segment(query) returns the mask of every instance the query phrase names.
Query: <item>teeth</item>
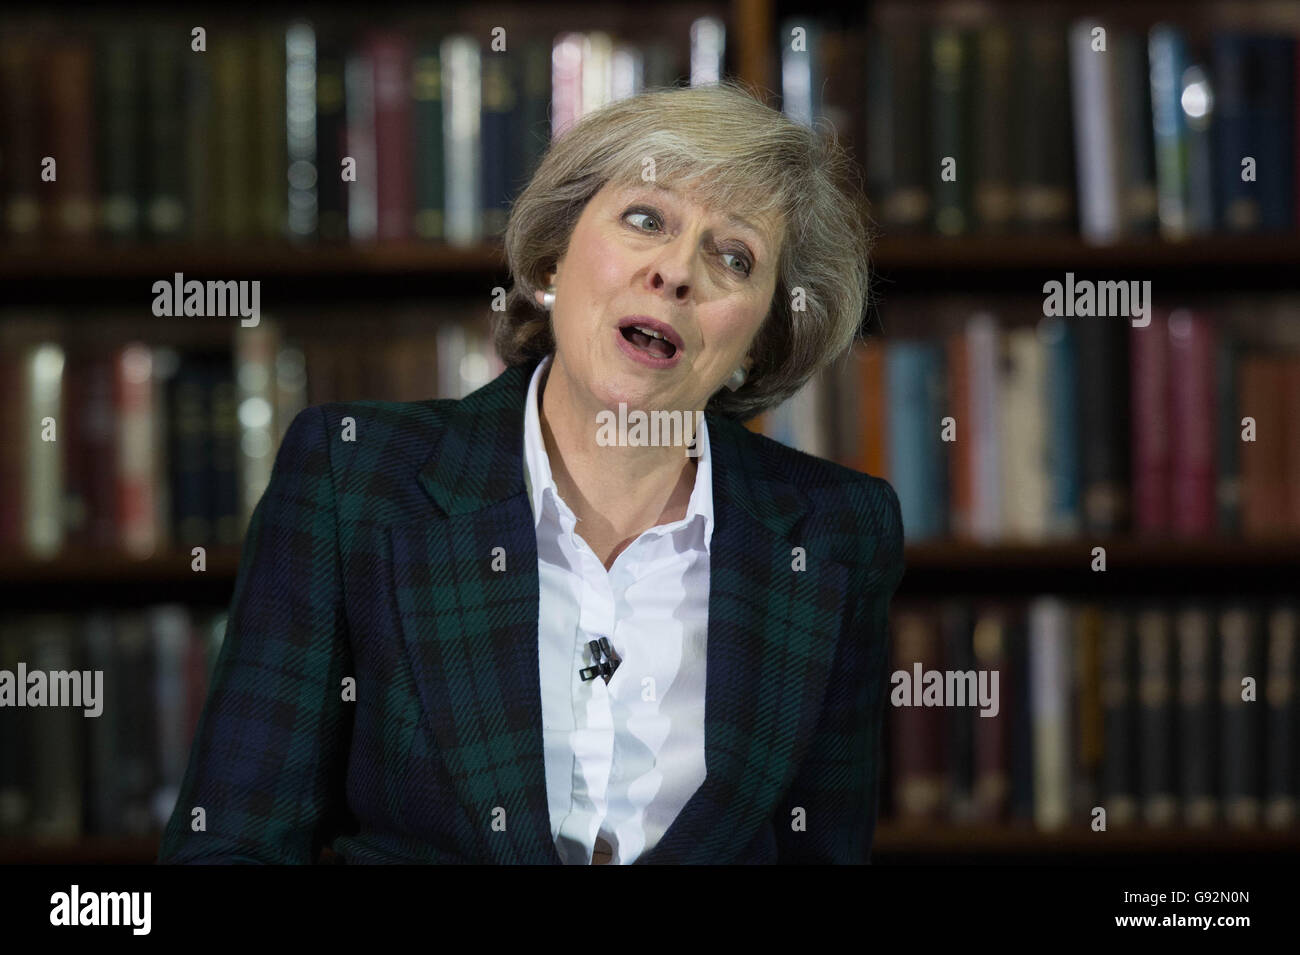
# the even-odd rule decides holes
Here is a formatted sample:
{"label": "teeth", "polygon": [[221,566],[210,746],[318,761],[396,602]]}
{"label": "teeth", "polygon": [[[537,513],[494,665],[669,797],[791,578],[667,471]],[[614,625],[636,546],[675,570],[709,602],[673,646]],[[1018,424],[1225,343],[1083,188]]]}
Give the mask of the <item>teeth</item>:
{"label": "teeth", "polygon": [[653,330],[640,326],[633,326],[638,330],[651,337],[659,339],[665,339],[664,335]]}

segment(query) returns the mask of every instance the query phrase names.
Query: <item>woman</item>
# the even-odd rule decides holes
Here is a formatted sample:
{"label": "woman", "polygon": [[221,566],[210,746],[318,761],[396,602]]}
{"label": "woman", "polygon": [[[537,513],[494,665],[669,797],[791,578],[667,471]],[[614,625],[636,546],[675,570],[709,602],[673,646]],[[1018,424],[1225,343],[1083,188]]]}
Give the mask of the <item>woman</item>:
{"label": "woman", "polygon": [[[903,571],[898,499],[886,482],[798,452],[748,431],[740,421],[781,402],[852,343],[865,307],[868,244],[844,152],[732,86],[651,91],[594,112],[555,142],[512,210],[505,246],[515,283],[495,340],[508,370],[463,401],[333,403],[304,410],[291,424],[247,536],[224,642],[178,804],[162,842],[161,862],[310,862],[327,845],[345,862],[524,863],[867,862],[874,828],[886,667],[888,603]],[[704,425],[655,435],[609,426],[638,412]]]}

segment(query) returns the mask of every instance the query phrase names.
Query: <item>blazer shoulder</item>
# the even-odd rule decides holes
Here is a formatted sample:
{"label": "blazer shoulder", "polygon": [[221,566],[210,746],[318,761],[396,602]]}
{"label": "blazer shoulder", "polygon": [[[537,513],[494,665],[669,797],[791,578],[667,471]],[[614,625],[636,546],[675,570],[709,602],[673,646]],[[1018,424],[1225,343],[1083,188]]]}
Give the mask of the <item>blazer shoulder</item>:
{"label": "blazer shoulder", "polygon": [[736,423],[748,448],[747,454],[767,473],[793,485],[809,499],[812,507],[819,511],[849,511],[861,518],[861,531],[876,536],[901,536],[901,510],[896,492],[888,481],[788,446]]}
{"label": "blazer shoulder", "polygon": [[809,509],[800,532],[807,538],[820,541],[834,554],[856,563],[864,563],[887,575],[901,574],[903,555],[903,529],[900,504],[895,490],[886,480],[792,448],[759,433],[750,431],[738,422],[733,422],[744,456],[769,480],[775,480],[792,486],[807,500]]}
{"label": "blazer shoulder", "polygon": [[331,465],[336,468],[344,465],[351,469],[383,466],[387,468],[409,459],[417,468],[427,456],[430,444],[439,437],[457,403],[453,398],[402,402],[370,400],[325,403],[310,406],[299,412],[297,418],[318,418],[331,450]]}

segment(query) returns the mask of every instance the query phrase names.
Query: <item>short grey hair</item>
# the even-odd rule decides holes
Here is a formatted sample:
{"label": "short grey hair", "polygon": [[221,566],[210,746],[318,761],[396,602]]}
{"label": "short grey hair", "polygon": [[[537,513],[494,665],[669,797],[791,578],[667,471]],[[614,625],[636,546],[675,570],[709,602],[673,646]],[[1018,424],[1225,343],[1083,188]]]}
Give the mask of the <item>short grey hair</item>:
{"label": "short grey hair", "polygon": [[[493,343],[506,366],[531,363],[555,351],[549,313],[539,309],[534,296],[567,248],[573,230],[587,202],[608,183],[629,184],[640,181],[645,157],[653,157],[656,184],[683,189],[708,207],[782,219],[784,227],[773,302],[750,351],[755,363],[744,385],[733,393],[724,387],[708,401],[708,410],[744,421],[783,402],[817,372],[836,360],[856,340],[868,301],[870,237],[859,171],[826,122],[820,129],[803,126],[764,104],[745,86],[731,80],[713,86],[652,89],[612,103],[585,116],[550,145],[535,174],[513,204],[503,242],[513,282],[504,311],[495,314]],[[793,300],[802,289],[801,310]]]}

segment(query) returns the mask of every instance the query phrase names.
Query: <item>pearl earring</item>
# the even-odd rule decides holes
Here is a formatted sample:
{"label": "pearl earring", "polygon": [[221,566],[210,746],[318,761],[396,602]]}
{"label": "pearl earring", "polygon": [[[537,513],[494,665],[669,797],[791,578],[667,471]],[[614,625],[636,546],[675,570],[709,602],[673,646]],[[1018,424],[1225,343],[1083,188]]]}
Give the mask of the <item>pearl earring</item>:
{"label": "pearl earring", "polygon": [[551,285],[543,292],[542,299],[542,306],[545,310],[549,311],[553,309],[555,302],[555,286]]}
{"label": "pearl earring", "polygon": [[724,385],[732,392],[737,391],[745,382],[747,378],[747,373],[744,367],[742,366],[734,370]]}

